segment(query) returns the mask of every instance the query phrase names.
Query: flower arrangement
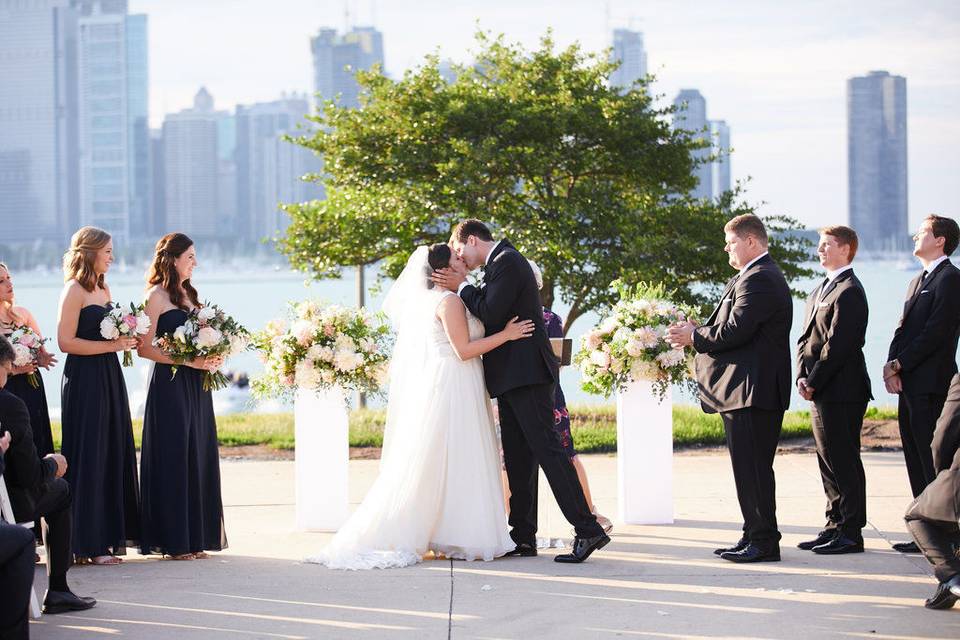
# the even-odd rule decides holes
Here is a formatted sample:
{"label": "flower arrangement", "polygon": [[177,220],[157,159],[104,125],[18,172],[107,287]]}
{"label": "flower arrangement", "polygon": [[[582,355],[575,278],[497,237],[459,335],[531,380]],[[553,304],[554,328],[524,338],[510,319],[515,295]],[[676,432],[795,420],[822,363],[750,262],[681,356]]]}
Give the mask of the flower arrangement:
{"label": "flower arrangement", "polygon": [[633,289],[616,280],[612,286],[618,290],[620,299],[613,307],[609,316],[582,338],[581,347],[574,360],[583,378],[582,387],[586,392],[608,396],[618,390],[624,390],[631,381],[646,380],[651,382],[661,402],[671,384],[694,385],[690,371],[692,352],[682,349],[673,349],[665,338],[666,329],[674,323],[682,321],[694,314],[693,308],[675,303],[663,285],[638,284]]}
{"label": "flower arrangement", "polygon": [[[150,321],[144,310],[144,304],[137,305],[130,303],[129,310],[125,310],[119,303],[108,303],[108,310],[100,324],[100,335],[108,340],[115,340],[121,337],[136,337],[146,335],[150,328]],[[123,367],[132,366],[133,360],[131,351],[124,350]]]}
{"label": "flower arrangement", "polygon": [[[36,362],[40,351],[47,339],[41,337],[28,326],[24,325],[16,328],[8,337],[15,353],[14,366],[21,367]],[[28,381],[33,388],[39,388],[39,381],[36,371],[28,374]]]}
{"label": "flower arrangement", "polygon": [[[226,358],[246,350],[250,345],[250,332],[215,304],[205,302],[190,312],[186,321],[171,333],[160,335],[154,339],[153,344],[177,363],[171,367],[172,379],[176,376],[178,366],[196,358],[219,356]],[[202,384],[204,391],[222,389],[229,385],[229,380],[220,370],[204,372]]]}
{"label": "flower arrangement", "polygon": [[273,397],[286,395],[298,389],[318,390],[337,386],[345,390],[375,392],[385,383],[389,358],[388,353],[390,330],[380,315],[373,316],[364,309],[353,309],[309,300],[291,305],[289,317],[272,320],[254,338],[254,344],[260,351],[265,367],[264,373],[252,383],[254,393],[261,397]]}

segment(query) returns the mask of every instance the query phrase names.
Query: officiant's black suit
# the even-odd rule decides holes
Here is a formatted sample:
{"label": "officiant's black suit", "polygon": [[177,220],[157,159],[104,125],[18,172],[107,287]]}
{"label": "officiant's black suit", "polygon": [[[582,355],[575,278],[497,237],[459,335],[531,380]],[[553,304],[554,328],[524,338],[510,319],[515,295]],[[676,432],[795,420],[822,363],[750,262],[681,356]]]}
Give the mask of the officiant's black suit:
{"label": "officiant's black suit", "polygon": [[863,350],[868,320],[868,303],[862,284],[851,269],[840,273],[830,284],[821,283],[808,297],[804,319],[804,326],[798,342],[798,379],[804,378],[814,391],[811,415],[821,478],[827,500],[825,531],[838,530],[854,542],[862,542],[862,530],[866,523],[865,477],[860,454],[860,438],[866,406],[872,396]]}
{"label": "officiant's black suit", "polygon": [[931,444],[936,423],[943,409],[951,377],[957,372],[956,355],[960,325],[960,270],[948,260],[944,260],[923,280],[919,275],[911,281],[899,326],[895,331],[889,350],[888,361],[899,360],[902,368],[900,374],[903,387],[898,404],[898,419],[905,461],[913,495],[917,497],[936,475],[931,453]]}
{"label": "officiant's black suit", "polygon": [[487,336],[500,332],[514,316],[535,322],[532,337],[508,342],[484,355],[483,362],[486,385],[490,396],[498,399],[501,433],[506,469],[511,490],[509,523],[513,540],[519,544],[536,545],[538,464],[542,467],[560,508],[580,537],[602,536],[603,532],[590,512],[575,470],[554,429],[554,387],[558,378],[558,363],[551,348],[544,323],[541,301],[534,274],[527,261],[509,242],[503,240],[493,250],[486,265],[482,288],[466,285],[459,293],[470,311],[484,323]]}
{"label": "officiant's black suit", "polygon": [[707,322],[694,330],[693,345],[697,353],[695,359],[696,375],[702,407],[706,413],[721,413],[732,463],[738,498],[744,519],[743,538],[765,552],[779,549],[780,534],[777,528],[773,463],[785,411],[789,404],[792,381],[789,333],[792,321],[792,306],[790,290],[780,269],[769,255],[764,255],[728,282],[720,301]]}

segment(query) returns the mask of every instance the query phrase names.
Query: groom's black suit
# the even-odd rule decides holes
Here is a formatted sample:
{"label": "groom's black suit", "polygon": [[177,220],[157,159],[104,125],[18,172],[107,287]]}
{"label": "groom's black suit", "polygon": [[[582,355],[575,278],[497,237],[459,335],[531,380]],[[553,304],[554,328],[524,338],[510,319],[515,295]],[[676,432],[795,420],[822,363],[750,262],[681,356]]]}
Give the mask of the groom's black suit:
{"label": "groom's black suit", "polygon": [[461,289],[460,296],[470,311],[484,323],[487,336],[500,332],[513,316],[534,322],[535,332],[528,338],[508,342],[484,355],[483,362],[486,384],[490,396],[498,399],[502,441],[506,468],[511,491],[509,519],[513,541],[536,546],[538,464],[542,467],[561,510],[581,538],[604,535],[587,504],[575,470],[554,429],[554,386],[557,382],[558,366],[547,336],[539,294],[534,274],[527,261],[509,242],[503,240],[494,248],[487,262],[482,288],[467,285]]}

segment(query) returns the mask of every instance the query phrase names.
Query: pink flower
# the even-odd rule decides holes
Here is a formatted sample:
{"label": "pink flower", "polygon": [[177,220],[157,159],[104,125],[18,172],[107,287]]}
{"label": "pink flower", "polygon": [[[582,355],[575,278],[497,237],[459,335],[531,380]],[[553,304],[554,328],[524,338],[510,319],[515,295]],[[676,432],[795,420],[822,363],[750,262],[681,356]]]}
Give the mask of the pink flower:
{"label": "pink flower", "polygon": [[35,339],[31,334],[27,333],[19,338],[19,343],[28,348],[33,348],[35,345]]}
{"label": "pink flower", "polygon": [[323,332],[325,336],[330,337],[334,337],[336,331],[334,325],[330,324],[324,324],[323,328]]}
{"label": "pink flower", "polygon": [[137,317],[131,314],[127,314],[129,315],[124,316],[123,321],[127,326],[130,330],[136,329],[137,325]]}

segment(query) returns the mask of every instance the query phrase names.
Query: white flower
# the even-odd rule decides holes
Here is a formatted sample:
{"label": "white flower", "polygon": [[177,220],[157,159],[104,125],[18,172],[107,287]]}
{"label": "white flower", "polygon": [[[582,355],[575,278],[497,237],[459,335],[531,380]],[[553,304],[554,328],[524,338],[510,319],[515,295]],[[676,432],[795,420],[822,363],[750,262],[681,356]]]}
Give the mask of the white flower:
{"label": "white flower", "polygon": [[349,335],[341,334],[335,339],[334,349],[338,351],[356,351],[357,345]]}
{"label": "white flower", "polygon": [[207,348],[215,346],[222,340],[222,333],[218,330],[208,326],[200,329],[197,335],[196,342],[197,346],[201,348]]}
{"label": "white flower", "polygon": [[305,359],[298,363],[295,370],[295,381],[298,386],[302,388],[313,389],[320,386],[320,371],[314,365],[311,359]]}
{"label": "white flower", "polygon": [[628,354],[632,357],[638,357],[642,354],[644,349],[644,345],[639,339],[635,338],[631,338],[626,344],[626,350]]}
{"label": "white flower", "polygon": [[307,351],[306,358],[312,361],[323,361],[328,359],[323,357],[325,350],[329,350],[332,360],[332,350],[328,348],[314,343]]}
{"label": "white flower", "polygon": [[335,375],[333,371],[328,369],[325,369],[320,373],[321,379],[324,383],[329,385],[335,383]]}
{"label": "white flower", "polygon": [[363,363],[363,358],[361,355],[351,350],[339,350],[335,353],[333,363],[335,368],[345,372],[351,372]]}
{"label": "white flower", "polygon": [[248,345],[248,340],[245,336],[237,334],[233,334],[229,336],[230,348],[230,354],[237,354],[247,349]]}
{"label": "white flower", "polygon": [[310,321],[302,319],[298,319],[292,324],[291,329],[292,334],[300,345],[305,346],[311,343],[316,329],[315,325]]}
{"label": "white flower", "polygon": [[634,336],[643,348],[651,348],[656,347],[660,339],[657,331],[648,327],[642,327],[634,332]]}
{"label": "white flower", "polygon": [[656,358],[657,362],[664,368],[669,368],[681,363],[686,359],[683,350],[671,349],[660,354]]}
{"label": "white flower", "polygon": [[594,350],[590,355],[590,362],[604,371],[610,366],[611,360],[610,354],[606,352],[598,350]]}
{"label": "white flower", "polygon": [[201,322],[206,323],[215,317],[216,311],[214,307],[207,306],[200,309],[197,314],[197,319]]}
{"label": "white flower", "polygon": [[654,363],[642,360],[636,360],[631,367],[630,376],[633,380],[654,380],[659,377],[660,371],[659,367]]}
{"label": "white flower", "polygon": [[138,314],[136,318],[137,319],[137,323],[135,331],[139,335],[146,335],[149,331],[151,324],[149,317],[145,314]]}
{"label": "white flower", "polygon": [[374,352],[377,346],[376,341],[370,338],[365,338],[360,341],[360,347],[364,352],[369,353]]}
{"label": "white flower", "polygon": [[102,337],[108,340],[115,340],[121,335],[114,318],[111,316],[104,317],[100,324],[100,333]]}
{"label": "white flower", "polygon": [[618,374],[622,372],[624,367],[624,364],[622,360],[618,358],[613,358],[609,367],[611,372],[615,374]]}
{"label": "white flower", "polygon": [[33,358],[30,349],[21,344],[14,344],[12,345],[15,356],[13,365],[19,367],[24,366],[32,362]]}
{"label": "white flower", "polygon": [[185,343],[187,342],[186,330],[186,326],[179,326],[174,330],[173,335],[173,339],[178,342]]}
{"label": "white flower", "polygon": [[615,316],[611,316],[604,320],[599,327],[599,331],[600,335],[607,334],[614,332],[619,326],[619,321]]}

